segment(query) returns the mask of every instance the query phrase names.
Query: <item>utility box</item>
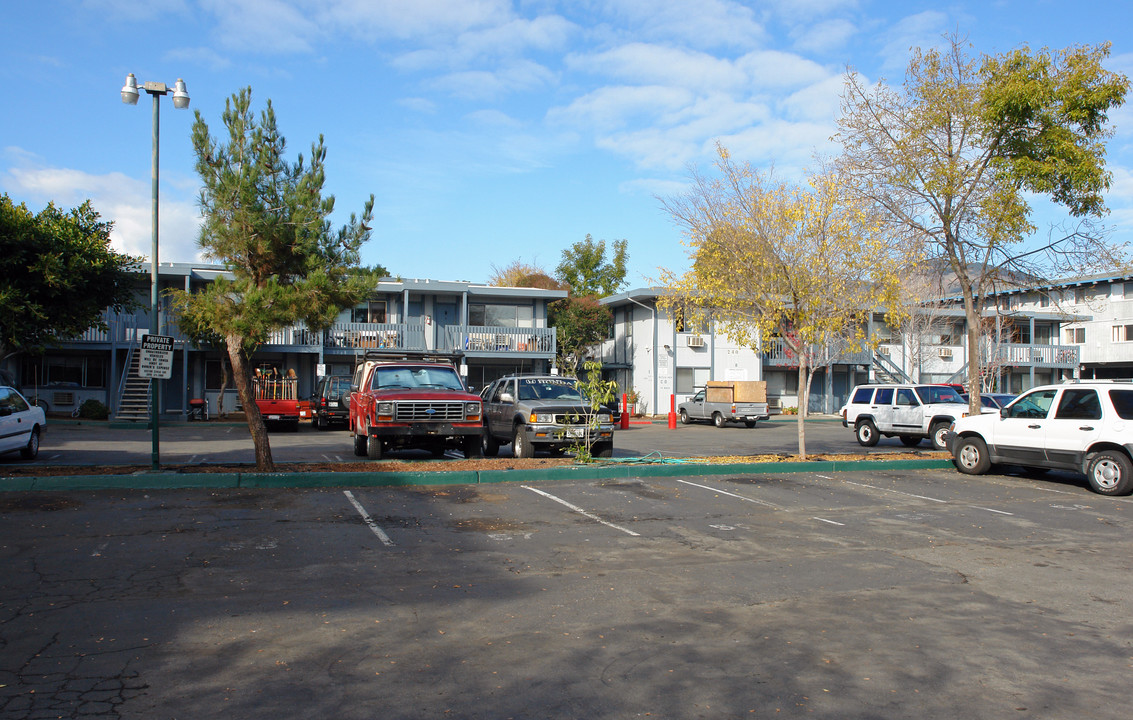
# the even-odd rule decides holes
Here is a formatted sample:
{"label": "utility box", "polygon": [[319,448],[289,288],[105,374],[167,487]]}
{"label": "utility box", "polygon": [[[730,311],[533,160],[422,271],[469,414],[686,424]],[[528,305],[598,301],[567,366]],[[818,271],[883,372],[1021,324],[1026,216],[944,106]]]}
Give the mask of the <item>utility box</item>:
{"label": "utility box", "polygon": [[706,386],[706,401],[710,403],[745,403],[750,402],[763,403],[767,402],[767,390],[765,381],[707,381]]}

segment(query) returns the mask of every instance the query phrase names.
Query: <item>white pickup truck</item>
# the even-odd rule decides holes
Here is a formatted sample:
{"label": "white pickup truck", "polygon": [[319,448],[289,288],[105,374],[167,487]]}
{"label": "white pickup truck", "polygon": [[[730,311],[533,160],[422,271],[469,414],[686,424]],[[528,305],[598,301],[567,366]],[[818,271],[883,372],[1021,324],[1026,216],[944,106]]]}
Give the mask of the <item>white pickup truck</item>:
{"label": "white pickup truck", "polygon": [[678,406],[679,418],[684,425],[696,421],[711,421],[717,428],[722,428],[729,422],[741,422],[749,428],[755,427],[758,420],[767,420],[770,416],[767,402],[741,401],[729,399],[730,393],[724,393],[719,401],[711,401],[707,399],[708,390],[721,391],[720,386],[700,390],[690,399]]}

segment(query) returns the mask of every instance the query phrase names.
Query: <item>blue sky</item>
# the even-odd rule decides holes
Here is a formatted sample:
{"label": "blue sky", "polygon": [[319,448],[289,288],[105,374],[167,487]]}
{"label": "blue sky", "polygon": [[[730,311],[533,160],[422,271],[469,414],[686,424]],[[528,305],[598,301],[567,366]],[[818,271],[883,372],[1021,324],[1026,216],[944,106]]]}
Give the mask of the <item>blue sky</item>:
{"label": "blue sky", "polygon": [[[1123,0],[930,3],[858,0],[626,0],[558,2],[534,0],[0,0],[0,82],[5,100],[0,116],[0,190],[38,210],[50,200],[69,208],[89,198],[104,218],[115,221],[114,243],[121,249],[148,257],[150,249],[151,100],[144,95],[135,108],[122,104],[118,91],[130,71],[142,82],[185,80],[191,99],[190,111],[175,110],[167,97],[161,107],[161,261],[197,262],[198,187],[189,135],[196,109],[218,135],[225,100],[241,87],[251,86],[257,109],[270,97],[293,158],[323,133],[328,150],[326,191],[335,195],[339,225],[373,193],[377,197],[373,237],[363,251],[363,263],[385,265],[396,277],[482,281],[517,258],[553,270],[565,248],[591,234],[596,240],[628,240],[630,288],[647,285],[661,267],[680,269],[688,265],[681,235],[657,200],[681,192],[692,164],[707,170],[717,139],[741,159],[797,177],[821,154],[830,154],[844,70],[850,65],[869,79],[901,82],[911,47],[940,45],[944,34],[959,30],[981,52],[1113,42],[1108,68],[1133,77],[1133,4]],[[1115,183],[1108,197],[1115,240],[1133,238],[1133,107],[1111,114],[1115,130],[1108,157]],[[1040,225],[1059,219],[1038,203]]]}

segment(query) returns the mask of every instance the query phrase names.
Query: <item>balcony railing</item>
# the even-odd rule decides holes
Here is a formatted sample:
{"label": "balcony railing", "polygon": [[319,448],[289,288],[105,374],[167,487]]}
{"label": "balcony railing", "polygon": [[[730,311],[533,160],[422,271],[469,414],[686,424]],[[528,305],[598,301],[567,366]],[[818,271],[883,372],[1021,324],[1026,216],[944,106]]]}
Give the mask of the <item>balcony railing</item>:
{"label": "balcony railing", "polygon": [[1080,347],[1076,345],[1042,345],[1020,344],[1002,344],[984,349],[985,364],[996,364],[1016,367],[1077,368],[1080,362]]}
{"label": "balcony railing", "polygon": [[554,328],[522,328],[510,327],[449,325],[445,328],[444,342],[446,350],[462,350],[469,353],[530,353],[553,354],[556,350],[556,337]]}
{"label": "balcony railing", "polygon": [[[781,338],[772,338],[762,343],[762,351],[765,364],[770,366],[787,367],[795,367],[799,365],[797,354],[788,348],[786,341]],[[874,358],[872,352],[867,349],[859,351],[840,353],[832,359],[835,364],[870,364]],[[820,366],[827,364],[829,356],[823,352],[820,346],[813,345],[809,355],[811,364],[816,363]]]}
{"label": "balcony railing", "polygon": [[325,332],[325,347],[333,348],[420,350],[425,349],[425,326],[421,324],[367,323],[336,323]]}

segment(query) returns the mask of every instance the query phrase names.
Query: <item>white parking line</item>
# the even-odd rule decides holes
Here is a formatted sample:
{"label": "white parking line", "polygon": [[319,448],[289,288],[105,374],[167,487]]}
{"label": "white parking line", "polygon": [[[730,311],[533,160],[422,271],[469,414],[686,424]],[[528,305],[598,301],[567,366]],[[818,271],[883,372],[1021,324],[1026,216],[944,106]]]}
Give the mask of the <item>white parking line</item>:
{"label": "white parking line", "polygon": [[678,479],[678,482],[732,497],[771,508],[777,510],[785,510],[785,508],[768,502],[747,497],[712,487],[691,482],[684,480]]}
{"label": "white parking line", "polygon": [[389,546],[393,546],[394,544],[387,534],[382,530],[366,511],[362,505],[355,498],[351,491],[347,490],[344,494],[350,502],[360,514],[365,523],[384,545]]}
{"label": "white parking line", "polygon": [[927,500],[934,502],[948,504],[949,501],[905,492],[901,491],[883,488],[862,483],[858,483],[846,480],[843,480],[844,483],[891,493],[899,494],[915,498]]}
{"label": "white parking line", "polygon": [[845,524],[838,522],[818,517],[814,516],[812,519],[822,522],[838,526],[845,526]]}
{"label": "white parking line", "polygon": [[524,488],[555,501],[588,518],[609,527],[625,533],[638,538],[639,534],[633,531],[606,521],[591,513],[562,499],[541,490],[528,486],[520,486]]}
{"label": "white parking line", "polygon": [[980,506],[970,505],[968,506],[970,507],[998,514],[1012,516],[1015,514],[1013,513]]}

